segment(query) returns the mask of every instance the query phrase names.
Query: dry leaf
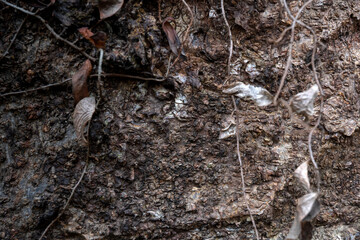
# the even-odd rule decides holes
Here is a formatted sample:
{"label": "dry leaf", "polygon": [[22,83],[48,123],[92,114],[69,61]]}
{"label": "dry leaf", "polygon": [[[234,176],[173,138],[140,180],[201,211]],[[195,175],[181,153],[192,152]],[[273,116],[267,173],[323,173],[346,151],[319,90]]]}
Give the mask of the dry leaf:
{"label": "dry leaf", "polygon": [[308,176],[308,161],[307,161],[303,163],[295,170],[294,174],[296,178],[297,177],[301,183],[302,184],[305,186],[306,190],[310,192],[310,184]]}
{"label": "dry leaf", "polygon": [[99,48],[103,48],[105,47],[105,43],[107,39],[107,36],[105,32],[101,31],[98,32],[94,34],[91,30],[86,27],[84,27],[77,30],[82,34],[82,36],[91,42],[95,47]]}
{"label": "dry leaf", "polygon": [[177,56],[178,54],[178,49],[180,48],[181,44],[180,40],[175,30],[171,24],[171,22],[172,22],[176,21],[171,17],[168,17],[163,21],[162,26],[162,27],[167,37],[170,47],[170,48],[175,55]]}
{"label": "dry leaf", "polygon": [[315,202],[316,201],[318,197],[318,193],[313,192],[308,194],[307,194],[302,197],[298,199],[298,203],[297,210],[300,222],[301,221],[305,220],[307,221],[311,220],[313,217],[310,219],[308,219],[308,215],[315,210],[315,212],[318,210],[313,209],[314,207],[320,209]]}
{"label": "dry leaf", "polygon": [[314,111],[314,102],[317,95],[319,91],[319,89],[317,85],[313,85],[311,88],[306,91],[299,93],[295,95],[291,103],[291,106],[294,111],[298,113],[304,113],[308,115],[313,115]]}
{"label": "dry leaf", "polygon": [[223,90],[224,93],[231,94],[236,94],[237,97],[244,98],[249,98],[255,101],[258,106],[266,106],[272,103],[272,96],[266,89],[259,87],[258,87],[251,85],[247,85],[241,82],[238,82],[235,86],[227,89]]}
{"label": "dry leaf", "polygon": [[318,214],[320,210],[320,204],[317,199],[319,195],[318,193],[313,192],[308,194],[307,194],[302,197],[298,199],[297,210],[293,224],[286,239],[297,239],[300,234],[301,232],[302,234],[302,223],[311,221]]}
{"label": "dry leaf", "polygon": [[81,68],[73,75],[72,80],[72,89],[75,101],[75,105],[76,104],[82,99],[89,96],[89,94],[87,84],[87,80],[92,70],[92,65],[90,60],[86,60],[83,64]]}
{"label": "dry leaf", "polygon": [[95,34],[91,32],[91,30],[86,27],[82,27],[84,28],[79,28],[78,30],[83,37],[88,40],[95,45],[94,41],[90,38]]}
{"label": "dry leaf", "polygon": [[88,141],[85,137],[84,135],[84,131],[85,127],[90,120],[91,120],[92,116],[95,111],[95,98],[93,97],[86,97],[81,100],[76,106],[73,115],[74,129],[75,127],[76,134],[81,145],[88,145]]}
{"label": "dry leaf", "polygon": [[107,39],[107,36],[105,32],[100,31],[96,33],[90,37],[92,39],[92,43],[94,44],[96,48],[103,48],[101,49],[105,48],[105,44]]}
{"label": "dry leaf", "polygon": [[104,19],[109,17],[113,15],[119,10],[120,10],[123,4],[123,0],[99,0],[98,8],[99,8],[100,15],[100,19]]}

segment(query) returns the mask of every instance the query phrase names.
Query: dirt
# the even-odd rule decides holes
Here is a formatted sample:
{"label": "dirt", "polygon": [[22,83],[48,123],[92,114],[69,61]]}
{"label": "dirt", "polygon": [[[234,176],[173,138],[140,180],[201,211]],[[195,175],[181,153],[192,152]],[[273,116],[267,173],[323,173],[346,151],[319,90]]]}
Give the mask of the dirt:
{"label": "dirt", "polygon": [[[103,65],[103,72],[167,79],[161,82],[109,77],[103,78],[104,93],[91,122],[90,133],[90,162],[84,178],[76,190],[68,208],[46,235],[46,239],[255,239],[255,235],[242,192],[240,168],[236,153],[236,140],[233,134],[223,139],[218,138],[234,119],[232,98],[223,92],[224,87],[239,82],[264,88],[275,96],[285,65],[290,37],[288,33],[279,44],[273,43],[291,23],[280,1],[270,0],[225,1],[225,9],[232,32],[234,44],[231,73],[227,76],[227,65],[229,40],[227,28],[221,14],[220,1],[188,1],[195,16],[185,47],[186,60],[181,60],[167,73],[171,51],[160,21],[157,1],[126,1],[119,13],[98,23],[99,13],[95,3],[76,0],[72,1],[56,1],[54,5],[40,9],[38,1],[17,1],[17,5],[33,12],[42,9],[39,13],[55,31],[97,59],[99,51],[77,31],[81,27],[89,27],[93,32],[104,31],[108,36]],[[49,223],[56,218],[67,200],[85,165],[87,151],[77,141],[72,121],[74,102],[70,81],[61,85],[23,94],[0,97],[0,204],[0,239],[38,239]],[[315,0],[304,12],[300,19],[314,29],[318,37],[316,64],[324,94],[323,116],[319,128],[314,132],[313,143],[314,156],[320,168],[321,182],[321,211],[313,223],[314,239],[360,239],[360,167],[358,146],[360,142],[359,121],[360,8],[357,1]],[[294,169],[309,158],[307,140],[309,131],[301,123],[304,117],[296,115],[292,118],[284,105],[259,107],[251,100],[236,98],[240,112],[240,150],[242,158],[248,199],[261,239],[284,239],[294,218],[296,199],[304,195],[304,190],[293,176]],[[55,38],[38,19],[28,16],[7,55],[0,59],[0,94],[31,89],[71,78],[87,59],[81,53]],[[296,94],[309,88],[314,82],[310,62],[313,45],[310,30],[299,27],[296,32],[293,50],[293,64],[280,97],[286,101]],[[26,15],[0,3],[0,50],[2,55]],[[161,18],[174,17],[177,30],[181,40],[190,22],[190,14],[181,1],[161,1]],[[98,99],[96,78],[89,78],[89,92]],[[318,117],[320,101],[317,97],[314,116],[307,119],[312,126]],[[288,3],[293,12],[298,11],[297,0]],[[315,184],[313,166],[309,168],[312,184]],[[93,74],[97,71],[97,62],[93,62]]]}

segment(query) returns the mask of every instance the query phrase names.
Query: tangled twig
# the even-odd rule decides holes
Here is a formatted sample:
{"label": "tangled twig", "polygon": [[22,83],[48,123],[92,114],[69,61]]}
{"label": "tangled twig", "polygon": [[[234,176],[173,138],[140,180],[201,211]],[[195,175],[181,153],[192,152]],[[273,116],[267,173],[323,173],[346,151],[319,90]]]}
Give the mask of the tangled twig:
{"label": "tangled twig", "polygon": [[[298,19],[300,16],[305,7],[310,4],[313,0],[310,0],[307,2],[300,8],[295,17],[293,20],[292,24],[290,28],[291,30],[291,35],[288,52],[288,57],[285,68],[284,72],[280,81],[280,85],[276,94],[274,98],[274,105],[277,105],[277,100],[280,94],[285,82],[289,69],[291,65],[292,55],[292,51],[295,33],[295,29],[296,23],[299,23]],[[286,0],[283,0],[285,5],[286,5]],[[288,28],[283,31],[287,31],[286,32],[290,29]],[[280,35],[283,37],[284,33]],[[281,41],[282,38],[279,40]]]}
{"label": "tangled twig", "polygon": [[[309,26],[298,20],[297,19],[297,18],[292,15],[290,10],[287,5],[286,0],[284,0],[284,5],[287,12],[294,22],[298,22],[301,25],[307,28],[312,34],[314,43],[311,60],[311,64],[314,77],[315,81],[319,88],[320,96],[320,105],[319,116],[314,126],[310,131],[308,137],[308,146],[310,158],[316,170],[317,186],[317,190],[319,193],[320,189],[320,174],[318,166],[314,158],[312,148],[312,135],[319,125],[321,121],[323,105],[323,90],[321,86],[320,82],[318,78],[315,62],[315,59],[317,47],[317,39],[315,31]],[[310,3],[314,0],[310,0],[306,3]]]}
{"label": "tangled twig", "polygon": [[230,73],[231,61],[233,49],[233,45],[231,29],[226,17],[226,15],[224,7],[224,0],[221,0],[221,4],[222,14],[224,18],[224,21],[228,29],[230,45],[229,47],[229,51],[228,66],[228,76]]}
{"label": "tangled twig", "polygon": [[58,34],[47,24],[45,19],[35,13],[32,12],[24,9],[18,6],[8,2],[5,0],[0,0],[2,2],[7,5],[20,11],[24,13],[32,16],[40,20],[45,26],[53,35],[55,38],[61,41],[62,41],[80,52],[89,59],[94,62],[95,62],[95,58],[92,57],[85,52],[80,48],[72,43],[66,39],[63,38]]}
{"label": "tangled twig", "polygon": [[236,133],[237,149],[237,153],[238,159],[240,166],[241,175],[242,185],[242,191],[248,212],[249,212],[252,223],[255,231],[256,237],[257,240],[259,240],[259,236],[254,218],[253,216],[246,196],[245,181],[243,170],[243,166],[241,158],[239,142],[239,113],[235,100],[234,96],[232,96],[232,100],[234,105],[234,110],[236,113]]}
{"label": "tangled twig", "polygon": [[191,17],[191,19],[186,31],[182,42],[180,48],[178,52],[179,53],[177,57],[174,61],[170,68],[172,68],[178,61],[180,57],[180,53],[181,53],[184,47],[184,43],[187,42],[189,34],[189,32],[193,24],[194,18],[193,12],[192,11],[190,7],[185,0],[182,0],[183,3],[187,8],[190,13]]}

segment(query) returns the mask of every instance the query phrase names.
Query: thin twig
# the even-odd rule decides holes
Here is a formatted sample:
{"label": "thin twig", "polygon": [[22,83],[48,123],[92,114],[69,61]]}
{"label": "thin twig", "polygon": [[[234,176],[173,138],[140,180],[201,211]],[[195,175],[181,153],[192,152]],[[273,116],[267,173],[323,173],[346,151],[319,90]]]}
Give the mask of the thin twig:
{"label": "thin twig", "polygon": [[43,89],[49,88],[55,86],[61,85],[65,83],[70,81],[71,79],[70,77],[69,79],[65,79],[64,81],[57,83],[50,84],[36,88],[22,91],[13,92],[7,93],[0,95],[0,97],[2,97],[14,95],[27,93],[37,91]]}
{"label": "thin twig", "polygon": [[[42,234],[39,239],[40,240],[44,237],[47,232],[56,221],[63,215],[69,204],[74,194],[74,193],[78,186],[81,182],[86,172],[88,166],[90,151],[90,144],[88,144],[87,149],[86,161],[85,166],[83,170],[79,180],[78,181],[72,189],[72,191],[65,205],[58,216],[49,224]],[[87,136],[88,134],[87,138],[89,139],[89,127],[88,127]],[[88,126],[90,126],[90,122],[89,124]]]}
{"label": "thin twig", "polygon": [[0,58],[0,60],[8,54],[8,52],[15,41],[15,40],[17,37],[17,36],[26,20],[27,20],[28,16],[27,14],[26,16],[19,26],[10,43],[8,47],[4,53]]}
{"label": "thin twig", "polygon": [[161,0],[158,0],[158,19],[160,23],[162,23],[162,19],[161,14],[162,10],[161,9]]}
{"label": "thin twig", "polygon": [[2,2],[7,5],[20,11],[27,14],[32,16],[40,20],[45,26],[54,36],[57,39],[64,42],[73,48],[79,51],[80,52],[89,59],[94,62],[96,61],[96,59],[92,57],[85,52],[80,48],[69,41],[63,38],[59,35],[47,24],[45,18],[44,20],[41,16],[34,14],[36,13],[31,12],[6,1],[7,0],[0,0]]}
{"label": "thin twig", "polygon": [[[102,76],[109,77],[114,77],[125,78],[136,79],[146,81],[154,81],[161,82],[165,80],[167,78],[148,78],[137,76],[129,75],[125,74],[111,73],[103,73]],[[32,89],[14,92],[7,93],[0,95],[0,97],[22,94],[36,91],[48,88],[55,86],[61,85],[73,79],[69,78],[61,82],[57,83],[50,84],[36,88]],[[98,77],[98,74],[93,74],[89,76],[92,77]]]}
{"label": "thin twig", "polygon": [[191,15],[191,19],[184,36],[184,38],[181,44],[180,49],[179,49],[177,58],[174,61],[170,68],[172,68],[178,61],[180,57],[182,51],[184,47],[184,43],[186,43],[188,39],[189,32],[193,24],[194,18],[193,12],[192,11],[190,7],[185,0],[182,0],[182,1],[187,8]]}
{"label": "thin twig", "polygon": [[104,52],[102,48],[100,48],[99,50],[100,56],[99,56],[98,73],[98,77],[97,86],[99,94],[99,99],[102,99],[103,98],[102,91],[103,86],[101,78],[102,70],[102,65]]}
{"label": "thin twig", "polygon": [[[280,81],[280,85],[276,94],[274,98],[274,105],[277,105],[277,100],[280,94],[285,82],[289,69],[291,65],[292,55],[293,42],[294,42],[295,29],[296,23],[298,23],[297,19],[299,18],[304,8],[312,2],[314,0],[310,0],[304,4],[299,10],[296,15],[296,16],[293,21],[291,27],[291,37],[288,52],[288,57],[285,68],[284,72]],[[284,4],[285,6],[286,4],[286,0],[283,0]],[[286,28],[285,31],[288,31]]]}
{"label": "thin twig", "polygon": [[224,21],[228,29],[230,45],[229,47],[229,51],[228,66],[228,76],[230,73],[231,61],[233,49],[233,45],[231,29],[226,17],[226,15],[224,7],[224,0],[221,0],[221,4],[222,14],[224,18]]}
{"label": "thin twig", "polygon": [[247,209],[250,215],[250,216],[254,229],[256,235],[256,239],[258,240],[260,239],[259,236],[255,221],[250,208],[246,194],[245,181],[243,170],[243,166],[241,158],[239,143],[239,113],[235,100],[234,96],[232,96],[232,100],[234,105],[234,109],[236,113],[236,133],[237,149],[237,153],[238,159],[240,166],[241,175],[242,185],[242,190]]}
{"label": "thin twig", "polygon": [[[129,75],[125,74],[113,73],[103,73],[102,76],[107,77],[114,77],[125,78],[136,79],[146,81],[155,81],[160,82],[165,81],[166,78],[149,78],[137,76]],[[92,77],[98,77],[98,74],[93,74],[89,76]]]}

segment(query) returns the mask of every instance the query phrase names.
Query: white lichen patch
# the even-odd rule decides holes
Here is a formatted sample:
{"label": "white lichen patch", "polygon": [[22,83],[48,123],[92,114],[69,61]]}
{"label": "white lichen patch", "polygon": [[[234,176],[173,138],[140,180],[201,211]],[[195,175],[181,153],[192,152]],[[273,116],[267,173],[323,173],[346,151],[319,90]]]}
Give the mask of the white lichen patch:
{"label": "white lichen patch", "polygon": [[241,82],[239,82],[233,87],[224,90],[223,92],[229,94],[235,94],[237,97],[242,98],[248,98],[255,101],[255,103],[259,106],[266,106],[271,104],[272,102],[272,96],[267,90],[263,88],[245,84]]}

